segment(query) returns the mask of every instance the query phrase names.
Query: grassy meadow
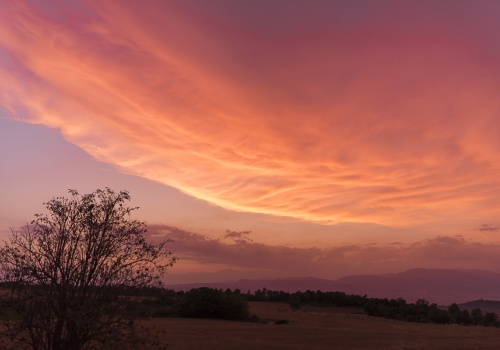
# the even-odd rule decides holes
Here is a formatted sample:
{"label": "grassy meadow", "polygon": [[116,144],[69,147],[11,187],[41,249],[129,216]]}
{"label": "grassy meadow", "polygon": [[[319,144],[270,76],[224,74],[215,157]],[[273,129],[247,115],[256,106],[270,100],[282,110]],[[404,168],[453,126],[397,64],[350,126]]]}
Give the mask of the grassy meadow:
{"label": "grassy meadow", "polygon": [[367,316],[360,309],[308,306],[292,311],[288,304],[263,302],[250,302],[250,311],[260,317],[262,323],[255,323],[201,319],[173,318],[153,318],[140,321],[160,334],[161,339],[173,350],[190,349],[332,349],[417,350],[459,350],[500,349],[500,328],[411,323]]}

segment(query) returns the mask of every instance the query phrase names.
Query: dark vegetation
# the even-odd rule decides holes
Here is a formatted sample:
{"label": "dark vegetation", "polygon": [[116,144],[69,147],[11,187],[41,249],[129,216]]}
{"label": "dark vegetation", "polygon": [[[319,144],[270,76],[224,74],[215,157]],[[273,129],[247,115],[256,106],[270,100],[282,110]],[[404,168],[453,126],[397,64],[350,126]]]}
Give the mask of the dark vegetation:
{"label": "dark vegetation", "polygon": [[8,345],[0,344],[0,348],[32,349],[37,350],[75,350],[112,348],[121,343],[127,343],[132,348],[146,339],[140,339],[141,330],[137,329],[131,319],[125,320],[120,316],[124,313],[123,292],[129,289],[140,289],[150,286],[159,287],[166,268],[172,266],[176,259],[170,257],[170,251],[166,249],[167,240],[157,243],[149,243],[145,238],[146,223],[130,218],[134,209],[126,204],[131,199],[127,191],[116,193],[108,188],[83,195],[70,189],[70,198],[58,197],[44,203],[48,213],[35,215],[35,219],[20,230],[11,230],[11,237],[0,246],[0,280],[4,288],[0,291],[1,315],[6,319],[0,327],[3,334],[2,342],[8,341]]}
{"label": "dark vegetation", "polygon": [[[462,309],[455,303],[447,307],[439,307],[435,304],[431,304],[422,298],[413,303],[409,303],[402,299],[373,298],[357,295],[351,295],[341,292],[308,291],[292,293],[264,289],[253,292],[242,293],[239,289],[233,291],[229,289],[225,290],[205,287],[192,289],[186,292],[154,287],[140,288],[124,288],[119,290],[122,306],[121,317],[141,318],[146,317],[177,317],[219,319],[256,322],[260,319],[249,312],[248,301],[272,302],[289,304],[292,309],[299,309],[304,306],[337,307],[343,307],[356,308],[370,316],[399,320],[408,322],[446,324],[456,324],[468,326],[500,326],[497,314],[490,312],[484,312],[479,308],[475,308],[470,311],[466,309]],[[5,307],[0,310],[0,317],[4,318],[13,314]],[[288,324],[286,319],[275,320],[275,324]]]}
{"label": "dark vegetation", "polygon": [[351,295],[341,292],[330,292],[314,291],[308,290],[304,292],[289,293],[281,291],[275,291],[263,289],[251,294],[247,293],[247,300],[252,301],[285,302],[289,302],[291,309],[297,309],[304,305],[347,307],[356,307],[361,309],[367,314],[371,316],[393,319],[410,322],[445,324],[452,324],[480,326],[490,326],[499,327],[500,323],[497,314],[492,312],[483,312],[479,307],[473,308],[470,312],[466,309],[461,309],[455,302],[446,308],[440,307],[436,304],[431,304],[424,299],[420,299],[413,303],[409,303],[402,298],[395,299],[379,298],[370,298],[366,296],[355,295]]}
{"label": "dark vegetation", "polygon": [[[328,307],[345,307],[356,308],[370,316],[420,323],[455,324],[470,326],[492,326],[499,327],[500,323],[497,314],[490,312],[484,312],[479,308],[474,308],[470,311],[466,309],[462,309],[455,303],[445,307],[430,303],[422,298],[413,303],[409,303],[403,299],[372,298],[358,295],[349,295],[343,292],[336,292],[308,291],[291,293],[264,289],[253,292],[242,293],[239,289],[232,291],[205,287],[193,289],[187,292],[161,289],[155,290],[149,288],[148,297],[141,300],[129,301],[128,309],[136,312],[137,316],[209,318],[246,321],[258,321],[258,316],[249,314],[247,302],[252,301],[286,303],[293,309],[299,309],[304,306],[308,305]],[[285,324],[287,320],[280,320],[279,324]]]}
{"label": "dark vegetation", "polygon": [[181,291],[177,291],[159,288],[149,288],[146,290],[141,290],[129,291],[129,298],[123,301],[126,305],[125,310],[126,315],[134,317],[175,317],[221,319],[239,321],[244,321],[253,320],[255,316],[250,315],[246,299],[246,295],[242,295],[239,290],[232,291],[203,287],[192,289],[187,292]]}

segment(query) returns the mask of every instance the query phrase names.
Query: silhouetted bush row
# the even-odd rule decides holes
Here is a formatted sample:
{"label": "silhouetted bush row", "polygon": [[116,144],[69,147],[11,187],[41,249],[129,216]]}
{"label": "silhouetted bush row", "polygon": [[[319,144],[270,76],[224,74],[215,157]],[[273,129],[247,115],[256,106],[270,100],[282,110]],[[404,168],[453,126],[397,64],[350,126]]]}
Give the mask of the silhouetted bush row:
{"label": "silhouetted bush row", "polygon": [[179,315],[183,317],[200,318],[212,318],[232,320],[250,320],[250,315],[247,303],[243,296],[238,291],[233,292],[229,289],[224,292],[219,289],[205,288],[192,289],[184,295],[179,310]]}
{"label": "silhouetted bush row", "polygon": [[[411,322],[484,326],[500,326],[498,315],[492,312],[483,313],[479,307],[470,311],[462,309],[455,303],[444,309],[423,299],[419,299],[414,303],[407,303],[405,299],[371,298],[364,296],[347,294],[343,292],[327,292],[306,290],[305,292],[297,292],[293,293],[263,289],[259,289],[254,292],[241,293],[239,289],[232,290],[228,289],[224,290],[205,287],[192,289],[187,292],[170,290],[156,287],[138,288],[127,288],[115,287],[122,289],[119,294],[123,296],[119,301],[125,303],[124,316],[145,317],[171,317],[210,318],[247,321],[259,321],[258,317],[249,313],[248,301],[278,302],[287,303],[294,309],[298,309],[303,305],[354,307],[362,309],[367,315]],[[0,319],[8,319],[12,317],[12,313],[8,305],[0,305]]]}
{"label": "silhouetted bush row", "polygon": [[441,309],[435,304],[429,304],[429,302],[423,299],[419,299],[416,303],[412,303],[408,304],[404,299],[391,300],[385,299],[378,299],[372,298],[363,308],[368,315],[414,322],[429,323],[452,324],[483,326],[499,326],[498,318],[497,314],[490,312],[484,313],[477,307],[470,312],[464,308],[462,311],[456,303],[451,304],[447,309]]}
{"label": "silhouetted bush row", "polygon": [[365,296],[353,295],[349,295],[343,292],[327,292],[306,290],[305,292],[299,292],[291,293],[280,291],[267,290],[265,287],[264,289],[255,291],[253,294],[249,293],[246,294],[248,301],[254,301],[287,302],[293,303],[292,307],[297,306],[301,303],[310,303],[322,305],[332,305],[342,307],[346,306],[363,307],[370,298]]}
{"label": "silhouetted bush row", "polygon": [[483,326],[493,326],[498,327],[500,324],[497,314],[490,312],[483,313],[480,308],[475,308],[470,313],[467,309],[461,310],[456,303],[452,304],[446,309],[439,308],[436,303],[430,304],[426,299],[420,299],[413,303],[407,303],[405,299],[369,298],[367,296],[349,295],[343,292],[330,292],[314,291],[308,290],[304,292],[286,293],[288,292],[268,290],[264,288],[256,291],[252,294],[247,292],[247,300],[252,301],[288,302],[292,308],[300,308],[301,304],[326,305],[341,307],[361,307],[367,315],[411,322],[446,324],[452,324]]}
{"label": "silhouetted bush row", "polygon": [[138,291],[128,294],[129,297],[124,300],[127,304],[126,309],[127,314],[142,317],[176,317],[199,318],[207,318],[246,321],[255,321],[259,319],[255,316],[250,314],[246,296],[241,294],[239,290],[233,291],[203,287],[192,289],[187,292],[181,291],[177,292],[165,289],[149,290],[145,295]]}

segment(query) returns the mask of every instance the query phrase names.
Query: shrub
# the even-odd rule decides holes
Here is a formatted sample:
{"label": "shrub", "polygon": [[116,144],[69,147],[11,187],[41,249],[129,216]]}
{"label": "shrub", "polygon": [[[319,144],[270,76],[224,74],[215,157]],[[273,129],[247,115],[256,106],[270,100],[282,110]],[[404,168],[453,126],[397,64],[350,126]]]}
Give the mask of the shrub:
{"label": "shrub", "polygon": [[180,305],[179,314],[182,317],[197,318],[212,318],[232,320],[250,320],[250,316],[247,303],[241,294],[234,294],[229,291],[223,292],[222,290],[204,287],[192,289],[186,293]]}

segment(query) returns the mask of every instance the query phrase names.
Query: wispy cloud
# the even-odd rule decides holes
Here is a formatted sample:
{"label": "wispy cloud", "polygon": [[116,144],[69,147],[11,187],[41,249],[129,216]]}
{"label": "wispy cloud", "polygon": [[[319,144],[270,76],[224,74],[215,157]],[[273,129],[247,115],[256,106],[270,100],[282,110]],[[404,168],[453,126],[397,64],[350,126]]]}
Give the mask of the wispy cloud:
{"label": "wispy cloud", "polygon": [[500,227],[489,224],[482,224],[480,228],[479,227],[479,231],[492,231],[494,232],[499,230],[499,228]]}
{"label": "wispy cloud", "polygon": [[[147,5],[133,1],[111,2],[62,2],[57,5],[24,1],[5,1],[0,12],[0,104],[15,117],[61,129],[64,137],[100,160],[118,165],[124,171],[171,185],[187,193],[229,209],[287,216],[324,223],[347,222],[368,222],[397,225],[443,221],[459,221],[466,217],[491,218],[500,204],[499,102],[500,78],[498,59],[499,6],[494,2],[474,3],[459,1],[452,8],[431,2],[376,4],[366,1],[320,3],[326,7],[294,2],[285,9],[272,1],[253,4],[149,1]],[[307,254],[288,250],[282,254]],[[255,243],[253,249],[269,249]]]}

